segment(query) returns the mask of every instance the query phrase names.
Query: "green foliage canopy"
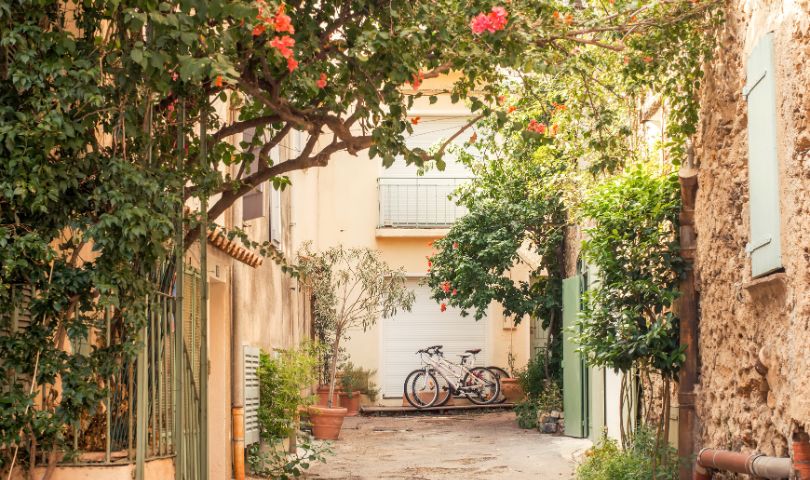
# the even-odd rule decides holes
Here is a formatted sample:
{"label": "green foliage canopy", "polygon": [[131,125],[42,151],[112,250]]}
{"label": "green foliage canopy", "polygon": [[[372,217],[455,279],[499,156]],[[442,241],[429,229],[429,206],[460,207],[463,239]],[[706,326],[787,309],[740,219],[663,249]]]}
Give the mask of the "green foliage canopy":
{"label": "green foliage canopy", "polygon": [[675,377],[684,357],[678,338],[678,318],[673,309],[684,264],[679,254],[678,217],[680,210],[680,188],[676,174],[656,174],[649,168],[636,166],[594,187],[580,208],[583,220],[588,226],[582,252],[584,258],[598,269],[598,282],[586,292],[583,311],[578,324],[579,332],[575,339],[591,364],[611,367],[625,372],[636,366],[653,367],[664,376]]}

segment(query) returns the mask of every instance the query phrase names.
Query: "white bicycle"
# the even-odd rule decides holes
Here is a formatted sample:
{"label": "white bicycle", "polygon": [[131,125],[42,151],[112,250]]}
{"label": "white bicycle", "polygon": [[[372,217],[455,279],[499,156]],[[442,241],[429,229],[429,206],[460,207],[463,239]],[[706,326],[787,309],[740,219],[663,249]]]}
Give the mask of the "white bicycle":
{"label": "white bicycle", "polygon": [[445,405],[452,396],[460,396],[468,398],[473,404],[484,405],[494,403],[499,400],[500,392],[499,376],[489,368],[475,366],[475,356],[481,349],[471,349],[460,355],[459,363],[450,362],[444,356],[442,351],[443,345],[435,345],[415,352],[421,357],[423,366],[411,372],[406,379],[404,385],[404,391],[406,399],[412,406],[419,409]]}

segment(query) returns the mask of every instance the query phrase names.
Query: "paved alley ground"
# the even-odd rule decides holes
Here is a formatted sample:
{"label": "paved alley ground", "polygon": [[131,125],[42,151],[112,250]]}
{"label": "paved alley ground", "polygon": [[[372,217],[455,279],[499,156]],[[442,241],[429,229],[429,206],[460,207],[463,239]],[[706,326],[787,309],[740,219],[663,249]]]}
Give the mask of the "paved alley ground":
{"label": "paved alley ground", "polygon": [[364,480],[389,479],[427,480],[440,479],[473,479],[478,480],[505,479],[568,479],[572,477],[576,461],[590,445],[590,441],[541,434],[534,430],[522,430],[517,427],[513,411],[481,414],[438,416],[390,417],[355,417],[346,419],[339,441],[333,443],[334,455],[329,456],[326,463],[313,466],[307,473],[307,479],[341,479]]}

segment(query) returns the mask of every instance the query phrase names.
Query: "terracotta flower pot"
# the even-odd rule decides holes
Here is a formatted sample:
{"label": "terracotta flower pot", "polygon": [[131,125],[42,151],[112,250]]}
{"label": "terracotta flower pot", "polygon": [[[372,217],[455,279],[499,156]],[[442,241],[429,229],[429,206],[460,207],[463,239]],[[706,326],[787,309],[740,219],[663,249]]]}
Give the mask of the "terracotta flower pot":
{"label": "terracotta flower pot", "polygon": [[[329,385],[322,386],[324,385],[318,387],[317,391],[318,401],[318,405],[322,406],[326,406],[328,405],[327,401],[329,396]],[[340,395],[341,393],[339,387],[336,386],[334,391],[333,398],[332,406],[336,407],[340,405]]]}
{"label": "terracotta flower pot", "polygon": [[516,378],[500,378],[501,389],[501,393],[506,399],[506,401],[513,403],[517,403],[525,399],[525,392]]}
{"label": "terracotta flower pot", "polygon": [[354,416],[358,415],[360,407],[360,394],[355,392],[351,397],[346,393],[342,393],[340,397],[340,406],[347,409],[347,416]]}
{"label": "terracotta flower pot", "polygon": [[339,436],[342,425],[347,412],[347,408],[329,408],[321,406],[311,406],[309,410],[312,427],[313,435],[316,439],[327,440],[337,440]]}

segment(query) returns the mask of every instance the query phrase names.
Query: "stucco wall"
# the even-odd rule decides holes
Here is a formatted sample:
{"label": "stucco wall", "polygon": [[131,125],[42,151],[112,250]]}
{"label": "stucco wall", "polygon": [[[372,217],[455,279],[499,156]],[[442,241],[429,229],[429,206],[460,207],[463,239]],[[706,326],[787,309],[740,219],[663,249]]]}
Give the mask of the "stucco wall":
{"label": "stucco wall", "polygon": [[[806,0],[728,2],[725,23],[718,34],[722,46],[708,67],[701,96],[701,117],[695,148],[699,177],[695,222],[697,231],[696,273],[700,297],[700,380],[697,403],[699,422],[697,447],[715,447],[786,456],[790,437],[797,425],[810,426],[810,275],[810,109],[810,3]],[[774,274],[752,283],[750,259],[744,250],[749,238],[747,106],[741,93],[746,80],[745,63],[749,52],[767,31],[774,31],[777,96],[777,120],[784,274]],[[769,372],[765,378],[754,370],[760,350]]]}

